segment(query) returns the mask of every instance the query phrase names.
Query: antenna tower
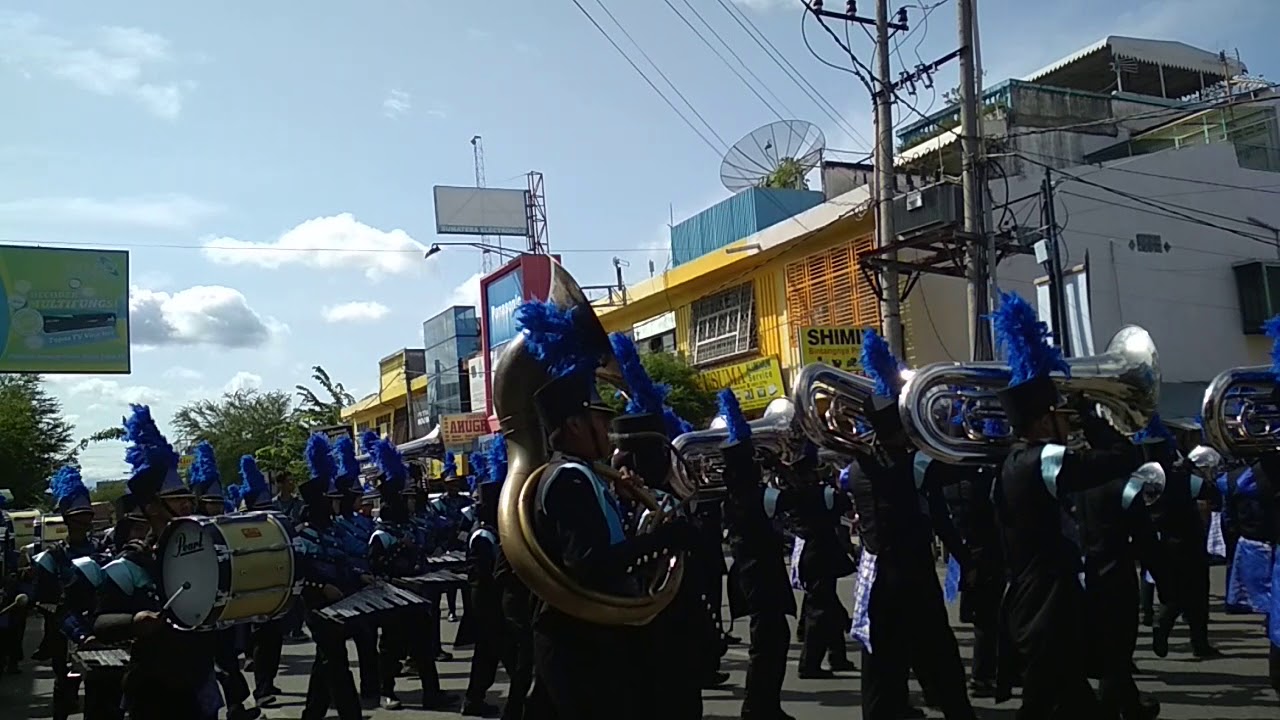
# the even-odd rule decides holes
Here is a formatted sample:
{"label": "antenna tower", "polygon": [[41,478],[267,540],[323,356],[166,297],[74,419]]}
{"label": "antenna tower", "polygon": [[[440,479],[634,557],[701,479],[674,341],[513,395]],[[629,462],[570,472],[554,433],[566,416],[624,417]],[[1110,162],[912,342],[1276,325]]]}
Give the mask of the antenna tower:
{"label": "antenna tower", "polygon": [[[483,188],[487,187],[483,144],[481,135],[475,135],[470,141],[473,147],[475,182],[477,188]],[[494,269],[494,254],[486,249],[482,249],[482,272],[487,274]],[[490,238],[486,236],[481,236],[480,243],[486,245],[490,244]]]}

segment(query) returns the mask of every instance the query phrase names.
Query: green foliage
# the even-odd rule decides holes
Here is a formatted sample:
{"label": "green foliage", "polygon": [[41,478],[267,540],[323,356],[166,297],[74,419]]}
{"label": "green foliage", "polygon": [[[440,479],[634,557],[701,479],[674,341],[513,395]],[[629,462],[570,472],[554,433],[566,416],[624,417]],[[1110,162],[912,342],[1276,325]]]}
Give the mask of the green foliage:
{"label": "green foliage", "polygon": [[[670,389],[667,402],[678,415],[692,424],[695,429],[705,428],[718,411],[715,393],[703,389],[699,383],[700,372],[687,362],[683,355],[668,353],[650,353],[641,355],[641,362],[654,382],[667,385]],[[601,395],[610,406],[621,412],[625,406],[625,400],[616,396],[616,388],[602,382],[600,390]]]}
{"label": "green foliage", "polygon": [[258,457],[263,471],[287,468],[288,458],[301,458],[306,435],[289,393],[279,390],[262,392],[254,389],[243,389],[226,393],[217,400],[201,400],[186,404],[175,413],[172,423],[183,446],[192,445],[202,440],[210,442],[215,450],[219,470],[227,485],[237,479],[240,457],[247,454]]}
{"label": "green foliage", "polygon": [[341,411],[344,407],[354,404],[355,400],[354,396],[346,390],[343,384],[333,382],[329,375],[320,365],[313,366],[312,379],[318,384],[327,398],[322,398],[306,385],[299,384],[295,386],[298,403],[297,410],[302,420],[309,427],[331,426],[341,424]]}
{"label": "green foliage", "polygon": [[795,158],[783,158],[776,169],[765,179],[763,186],[767,188],[780,189],[807,189],[807,182],[804,176],[805,167]]}
{"label": "green foliage", "polygon": [[92,502],[104,501],[113,503],[127,492],[127,485],[122,482],[113,482],[109,483],[100,483],[91,488],[90,495]]}
{"label": "green foliage", "polygon": [[19,375],[0,375],[0,469],[0,483],[13,491],[15,507],[31,507],[47,504],[45,491],[49,477],[62,465],[75,462],[79,449],[72,440],[74,426],[64,418],[60,402],[46,392],[39,375],[23,374]]}

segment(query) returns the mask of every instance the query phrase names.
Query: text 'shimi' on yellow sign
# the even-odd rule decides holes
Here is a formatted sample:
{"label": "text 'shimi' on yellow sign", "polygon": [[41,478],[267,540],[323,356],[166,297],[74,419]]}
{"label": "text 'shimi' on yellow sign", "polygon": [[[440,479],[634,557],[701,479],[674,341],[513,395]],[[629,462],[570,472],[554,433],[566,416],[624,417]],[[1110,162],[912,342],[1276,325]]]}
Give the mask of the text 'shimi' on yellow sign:
{"label": "text 'shimi' on yellow sign", "polygon": [[802,365],[820,362],[846,371],[861,372],[860,359],[863,335],[869,328],[850,326],[813,326],[802,328],[799,338],[801,361]]}
{"label": "text 'shimi' on yellow sign", "polygon": [[777,358],[772,356],[701,371],[700,382],[706,391],[716,392],[724,388],[731,388],[737,397],[741,408],[745,411],[763,410],[774,399],[787,396],[787,392],[782,379],[781,368]]}

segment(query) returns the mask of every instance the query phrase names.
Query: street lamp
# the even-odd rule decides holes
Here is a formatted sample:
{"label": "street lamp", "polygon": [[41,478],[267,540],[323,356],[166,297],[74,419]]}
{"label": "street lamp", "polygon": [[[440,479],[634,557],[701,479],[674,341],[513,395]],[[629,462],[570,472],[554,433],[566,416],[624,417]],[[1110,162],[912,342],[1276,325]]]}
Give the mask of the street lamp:
{"label": "street lamp", "polygon": [[1278,258],[1280,258],[1280,229],[1262,220],[1252,216],[1247,216],[1246,220],[1250,223],[1256,226],[1272,233],[1274,238],[1274,242]]}
{"label": "street lamp", "polygon": [[442,248],[447,246],[460,247],[468,247],[499,254],[508,259],[512,259],[518,257],[524,253],[501,247],[478,242],[471,242],[460,241],[456,242],[437,242],[432,244],[423,256],[425,260],[440,252]]}

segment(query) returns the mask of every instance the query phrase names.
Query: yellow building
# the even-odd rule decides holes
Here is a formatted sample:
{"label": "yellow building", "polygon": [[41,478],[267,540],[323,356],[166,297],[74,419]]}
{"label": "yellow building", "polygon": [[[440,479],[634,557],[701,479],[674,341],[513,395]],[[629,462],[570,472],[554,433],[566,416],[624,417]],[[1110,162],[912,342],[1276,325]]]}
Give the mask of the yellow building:
{"label": "yellow building", "polygon": [[[875,248],[873,217],[866,188],[859,188],[628,288],[625,305],[595,308],[606,330],[613,332],[632,332],[641,351],[678,351],[702,371],[708,387],[733,387],[748,414],[759,414],[772,398],[788,395],[794,371],[805,363],[819,360],[844,367],[856,365],[863,328],[881,328],[879,299],[859,264],[859,256]],[[910,295],[901,308],[909,364],[941,360],[932,338],[921,346],[911,338],[916,300]]]}
{"label": "yellow building", "polygon": [[[422,426],[428,421],[426,409],[427,388],[430,380],[425,371],[424,349],[401,349],[379,361],[379,389],[341,411],[341,419],[355,428],[357,434],[372,428],[398,444],[420,436],[428,429]],[[410,398],[414,409],[412,416],[418,420],[418,428],[410,433],[409,416]]]}

